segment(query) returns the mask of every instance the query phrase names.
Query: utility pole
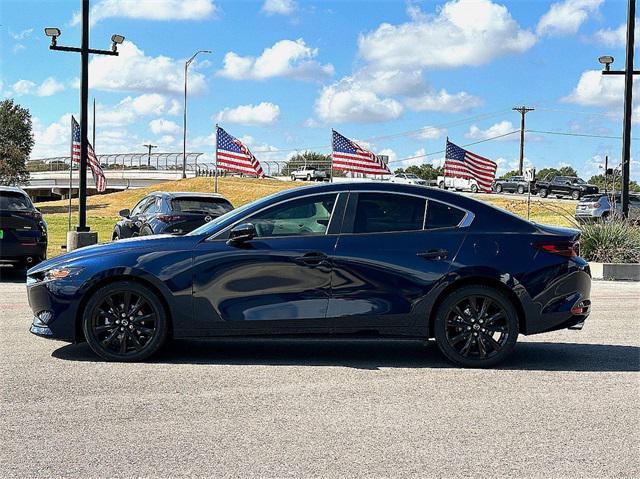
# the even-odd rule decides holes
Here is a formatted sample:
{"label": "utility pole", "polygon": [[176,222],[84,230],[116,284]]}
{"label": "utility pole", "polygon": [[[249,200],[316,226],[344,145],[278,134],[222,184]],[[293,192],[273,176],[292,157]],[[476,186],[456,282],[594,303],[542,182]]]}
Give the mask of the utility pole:
{"label": "utility pole", "polygon": [[82,20],[81,47],[58,46],[57,40],[61,33],[60,29],[53,27],[44,28],[46,36],[51,37],[50,50],[80,53],[81,57],[80,80],[80,148],[79,183],[79,223],[73,236],[67,239],[67,250],[97,242],[97,233],[89,233],[90,228],[86,225],[86,174],[88,151],[88,67],[90,54],[118,56],[117,45],[124,41],[124,36],[115,34],[111,38],[112,43],[111,50],[101,50],[89,48],[89,15],[90,9],[89,0],[81,0]]}
{"label": "utility pole", "polygon": [[514,107],[513,110],[519,112],[521,115],[520,141],[520,146],[519,169],[519,174],[521,175],[523,174],[524,154],[525,117],[527,112],[534,111],[534,108],[523,106],[519,107]]}
{"label": "utility pole", "polygon": [[153,145],[149,143],[150,144],[143,144],[143,146],[148,148],[148,166],[150,166],[150,160],[151,152],[152,148],[157,148],[157,145]]}
{"label": "utility pole", "polygon": [[603,75],[624,75],[625,79],[624,100],[623,136],[622,155],[622,180],[621,203],[623,216],[627,219],[629,212],[629,191],[630,177],[631,131],[632,113],[633,75],[639,75],[640,71],[633,69],[634,62],[635,18],[636,0],[628,0],[627,26],[626,39],[626,55],[625,70],[611,70],[610,66],[614,61],[613,57],[608,55],[599,57],[599,62],[604,65]]}
{"label": "utility pole", "polygon": [[192,55],[185,63],[184,72],[184,97],[183,120],[183,154],[182,177],[183,179],[186,178],[186,153],[187,131],[187,88],[188,68],[194,60],[198,54],[203,53],[213,53],[209,50],[199,50]]}

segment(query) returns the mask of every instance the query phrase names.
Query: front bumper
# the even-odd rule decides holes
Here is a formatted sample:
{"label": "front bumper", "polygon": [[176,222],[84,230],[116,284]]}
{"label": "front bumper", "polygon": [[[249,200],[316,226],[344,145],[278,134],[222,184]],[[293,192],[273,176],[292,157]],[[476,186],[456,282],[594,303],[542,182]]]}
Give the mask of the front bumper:
{"label": "front bumper", "polygon": [[38,336],[72,342],[76,340],[76,320],[80,299],[78,292],[78,286],[72,281],[38,281],[28,275],[27,280],[27,289],[28,301],[34,315],[33,321],[29,331]]}

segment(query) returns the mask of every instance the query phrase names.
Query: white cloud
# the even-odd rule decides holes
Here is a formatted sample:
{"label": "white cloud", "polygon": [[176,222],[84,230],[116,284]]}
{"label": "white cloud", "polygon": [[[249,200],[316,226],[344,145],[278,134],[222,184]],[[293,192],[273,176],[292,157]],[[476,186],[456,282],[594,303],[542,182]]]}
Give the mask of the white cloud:
{"label": "white cloud", "polygon": [[12,49],[13,53],[16,54],[26,49],[26,46],[20,43],[18,43],[14,45]]}
{"label": "white cloud", "polygon": [[115,126],[132,124],[140,118],[147,116],[158,116],[166,114],[170,115],[176,113],[178,102],[174,99],[170,99],[163,95],[154,93],[152,94],[145,94],[135,97],[128,96],[115,105],[109,105],[97,104],[96,111],[96,119],[97,123],[103,126]]}
{"label": "white cloud", "polygon": [[150,130],[155,134],[174,134],[180,132],[180,128],[174,121],[166,120],[161,118],[152,120],[149,124]]}
{"label": "white cloud", "polygon": [[235,79],[264,79],[276,77],[289,77],[303,79],[316,79],[333,75],[334,67],[330,64],[323,65],[312,59],[317,56],[319,50],[307,46],[302,38],[295,41],[291,40],[282,40],[277,42],[272,46],[265,49],[259,57],[243,57],[233,52],[228,52],[224,58],[224,67],[216,73],[220,76]]}
{"label": "white cloud", "polygon": [[550,8],[540,19],[536,28],[537,34],[542,35],[575,34],[583,23],[589,18],[589,15],[597,13],[600,6],[604,0],[564,0],[560,2],[552,4]]}
{"label": "white cloud", "polygon": [[594,38],[597,42],[606,46],[615,47],[622,47],[626,45],[626,24],[622,23],[618,28],[614,29],[609,28],[605,29],[600,29],[594,33]]}
{"label": "white cloud", "polygon": [[414,138],[421,140],[435,140],[443,137],[447,133],[447,129],[430,126],[425,126],[413,135]]}
{"label": "white cloud", "polygon": [[219,122],[224,122],[241,124],[246,125],[256,125],[263,126],[275,123],[278,119],[280,114],[280,110],[279,106],[268,102],[263,102],[257,105],[242,105],[235,108],[226,108],[217,114],[216,119]]}
{"label": "white cloud", "polygon": [[353,77],[345,77],[339,81],[331,85],[323,87],[320,94],[315,103],[315,111],[319,118],[326,122],[357,122],[361,123],[380,122],[396,119],[401,115],[404,107],[395,99],[381,97]]}
{"label": "white cloud", "polygon": [[[89,87],[104,90],[133,91],[159,93],[176,93],[181,94],[184,90],[184,62],[164,56],[149,57],[133,43],[126,40],[119,48],[120,55],[116,57],[106,56],[96,56],[90,61]],[[198,93],[203,91],[206,87],[205,77],[201,72],[189,70],[188,84],[190,93]]]}
{"label": "white cloud", "polygon": [[482,99],[464,92],[460,92],[453,94],[448,93],[446,90],[442,89],[438,92],[432,92],[412,98],[408,98],[406,101],[407,106],[416,111],[434,111],[454,113],[465,111],[478,106],[482,105]]}
{"label": "white cloud", "polygon": [[512,17],[506,7],[487,0],[452,0],[447,3],[433,15],[425,14],[415,7],[409,9],[411,21],[398,25],[383,23],[375,31],[359,36],[359,52],[365,60],[386,68],[417,69],[426,67],[439,68],[482,65],[504,55],[523,52],[535,44],[536,38],[532,32],[522,29]]}
{"label": "white cloud", "polygon": [[292,0],[265,0],[265,1],[262,7],[263,12],[269,15],[277,14],[284,15],[288,15],[292,13],[297,7],[296,3]]}
{"label": "white cloud", "polygon": [[71,113],[66,113],[56,121],[46,126],[42,124],[39,118],[33,117],[34,148],[31,154],[31,158],[41,158],[59,156],[69,156],[69,146],[71,131]]}
{"label": "white cloud", "polygon": [[[101,0],[90,9],[91,24],[94,24],[101,20],[114,17],[153,20],[200,20],[211,17],[216,11],[216,6],[212,0],[127,0]],[[70,24],[77,25],[81,20],[80,14],[76,12]]]}
{"label": "white cloud", "polygon": [[31,29],[26,29],[19,32],[14,32],[10,31],[9,34],[14,40],[23,40],[29,37],[30,37],[34,30],[33,28],[29,28]]}
{"label": "white cloud", "polygon": [[11,87],[12,93],[16,96],[20,96],[30,94],[32,93],[36,85],[33,81],[21,79],[15,82]]}
{"label": "white cloud", "polygon": [[569,95],[563,98],[563,101],[577,104],[585,106],[612,106],[617,107],[622,104],[624,91],[624,80],[623,76],[604,76],[600,70],[590,70],[582,73],[577,85]]}
{"label": "white cloud", "polygon": [[63,84],[52,77],[47,77],[38,88],[36,92],[37,95],[42,97],[51,96],[65,89],[64,83]]}
{"label": "white cloud", "polygon": [[511,132],[519,130],[511,122],[506,120],[495,124],[484,130],[473,124],[465,135],[465,137],[472,139],[481,140],[493,138],[500,140],[516,140],[520,137],[516,135],[510,135],[497,138],[501,135],[505,135]]}

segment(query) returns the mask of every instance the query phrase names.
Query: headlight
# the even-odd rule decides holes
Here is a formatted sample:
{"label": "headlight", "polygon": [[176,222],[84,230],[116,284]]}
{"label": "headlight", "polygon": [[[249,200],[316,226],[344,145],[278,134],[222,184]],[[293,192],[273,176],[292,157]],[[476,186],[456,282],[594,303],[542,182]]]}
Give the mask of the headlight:
{"label": "headlight", "polygon": [[52,281],[67,278],[78,274],[85,268],[77,267],[62,267],[58,268],[54,268],[46,271],[43,277],[43,281]]}

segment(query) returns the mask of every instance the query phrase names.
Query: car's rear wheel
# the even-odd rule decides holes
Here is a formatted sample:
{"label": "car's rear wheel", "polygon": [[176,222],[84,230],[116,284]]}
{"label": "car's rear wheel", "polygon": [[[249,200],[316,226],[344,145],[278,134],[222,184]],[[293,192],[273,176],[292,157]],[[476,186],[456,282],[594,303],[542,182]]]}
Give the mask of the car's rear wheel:
{"label": "car's rear wheel", "polygon": [[496,193],[502,193],[503,189],[502,185],[499,184],[495,186],[495,189]]}
{"label": "car's rear wheel", "polygon": [[311,175],[309,174],[307,174],[306,179],[307,181],[311,181]]}
{"label": "car's rear wheel", "polygon": [[434,333],[438,347],[445,356],[454,363],[467,367],[489,367],[501,362],[513,351],[519,332],[517,312],[509,299],[501,292],[493,288],[485,286],[465,286],[451,293],[439,307],[434,322]]}
{"label": "car's rear wheel", "polygon": [[445,184],[444,182],[440,182],[438,186],[441,189],[446,189]]}
{"label": "car's rear wheel", "polygon": [[517,188],[517,193],[520,194],[524,194],[525,188],[524,190],[524,186],[520,185]]}
{"label": "car's rear wheel", "polygon": [[144,226],[140,231],[139,236],[145,236],[152,235],[154,234],[152,230],[148,226]]}
{"label": "car's rear wheel", "polygon": [[167,339],[168,321],[162,304],[155,293],[147,287],[133,282],[123,281],[104,286],[96,291],[88,301],[82,319],[83,332],[91,349],[102,358],[113,361],[138,361],[146,359],[158,351]]}
{"label": "car's rear wheel", "polygon": [[478,186],[474,184],[472,184],[471,187],[471,192],[473,193],[477,193],[478,191]]}
{"label": "car's rear wheel", "polygon": [[296,181],[296,179],[295,175],[291,175],[291,179],[292,181]]}
{"label": "car's rear wheel", "polygon": [[547,195],[548,193],[546,188],[540,188],[538,192],[539,196],[543,198],[547,197]]}
{"label": "car's rear wheel", "polygon": [[576,190],[574,190],[571,194],[572,199],[577,200],[579,200],[581,195],[580,196],[580,192]]}

